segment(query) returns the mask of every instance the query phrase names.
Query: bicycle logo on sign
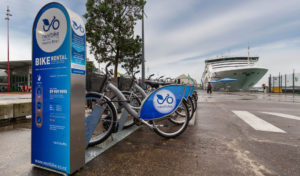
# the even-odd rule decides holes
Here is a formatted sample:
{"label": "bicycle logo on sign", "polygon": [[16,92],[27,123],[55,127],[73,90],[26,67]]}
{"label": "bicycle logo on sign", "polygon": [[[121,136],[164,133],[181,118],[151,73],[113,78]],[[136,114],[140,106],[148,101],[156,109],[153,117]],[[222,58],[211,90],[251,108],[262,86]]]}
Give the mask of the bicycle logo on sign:
{"label": "bicycle logo on sign", "polygon": [[59,20],[55,18],[57,17],[53,16],[53,18],[50,24],[48,19],[43,19],[43,24],[44,22],[43,29],[46,33],[47,32],[49,31],[51,27],[55,30],[57,30],[59,28],[60,24]]}
{"label": "bicycle logo on sign", "polygon": [[157,99],[158,97],[157,102],[159,104],[163,104],[165,102],[169,103],[167,104],[172,104],[174,100],[173,99],[173,98],[168,95],[170,94],[167,94],[167,95],[164,99],[162,95],[158,94],[157,95]]}
{"label": "bicycle logo on sign", "polygon": [[79,29],[81,33],[84,33],[84,29],[81,25],[81,23],[78,27],[78,25],[74,20],[73,22],[73,26],[75,30],[78,30]]}

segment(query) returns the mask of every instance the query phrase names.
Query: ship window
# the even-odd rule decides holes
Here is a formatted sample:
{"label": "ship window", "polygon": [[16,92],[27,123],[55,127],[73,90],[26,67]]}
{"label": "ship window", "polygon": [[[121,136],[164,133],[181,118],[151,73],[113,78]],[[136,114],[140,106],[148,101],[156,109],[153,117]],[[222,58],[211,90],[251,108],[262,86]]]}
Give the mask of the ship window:
{"label": "ship window", "polygon": [[[209,60],[206,60],[205,63],[209,63],[223,61],[229,61],[244,60],[248,60],[248,58],[249,57],[234,57],[230,58],[221,58]],[[252,60],[257,61],[258,59],[258,57],[250,57],[249,59]]]}
{"label": "ship window", "polygon": [[233,73],[233,75],[237,75],[237,73]]}

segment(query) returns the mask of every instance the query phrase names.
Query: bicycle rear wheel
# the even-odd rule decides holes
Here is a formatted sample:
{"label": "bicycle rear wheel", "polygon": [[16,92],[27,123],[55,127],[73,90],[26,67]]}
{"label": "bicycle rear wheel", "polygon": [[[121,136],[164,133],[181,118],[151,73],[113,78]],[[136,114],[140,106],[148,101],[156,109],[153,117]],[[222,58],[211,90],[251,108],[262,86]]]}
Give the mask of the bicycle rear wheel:
{"label": "bicycle rear wheel", "polygon": [[[189,113],[187,105],[185,101],[182,101],[180,106],[177,108],[181,108],[180,113],[179,113],[175,111],[171,114],[168,116],[158,119],[152,120],[154,128],[154,131],[159,135],[166,138],[173,138],[178,136],[184,132],[187,127],[189,120]],[[176,123],[173,122],[178,122]]]}
{"label": "bicycle rear wheel", "polygon": [[98,123],[93,133],[88,145],[93,146],[101,143],[108,138],[116,127],[116,119],[117,115],[116,114],[116,110],[113,104],[104,95],[102,99],[101,98],[99,94],[89,93],[87,93],[86,96],[85,113],[85,117],[89,116],[92,112],[95,105],[101,106],[104,110],[104,111],[99,119]]}

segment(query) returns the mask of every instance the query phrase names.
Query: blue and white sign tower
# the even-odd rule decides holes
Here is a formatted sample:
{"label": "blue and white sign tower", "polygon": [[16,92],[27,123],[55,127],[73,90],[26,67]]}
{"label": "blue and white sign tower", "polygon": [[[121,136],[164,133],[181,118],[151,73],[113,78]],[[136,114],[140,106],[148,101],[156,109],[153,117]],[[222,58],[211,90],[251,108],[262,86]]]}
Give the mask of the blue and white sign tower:
{"label": "blue and white sign tower", "polygon": [[86,48],[85,43],[85,26],[81,17],[58,3],[49,3],[42,8],[38,13],[33,24],[32,37],[32,80],[33,84],[32,95],[32,164],[43,167],[70,174],[77,170],[85,164],[85,116],[84,112],[85,100]]}

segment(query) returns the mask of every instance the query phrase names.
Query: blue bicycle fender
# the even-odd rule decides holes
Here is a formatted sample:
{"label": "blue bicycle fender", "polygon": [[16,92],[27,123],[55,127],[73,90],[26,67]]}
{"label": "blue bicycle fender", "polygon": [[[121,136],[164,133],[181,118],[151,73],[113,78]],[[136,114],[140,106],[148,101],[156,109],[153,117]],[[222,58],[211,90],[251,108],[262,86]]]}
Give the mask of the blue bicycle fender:
{"label": "blue bicycle fender", "polygon": [[191,89],[189,93],[189,97],[190,95],[191,97],[194,90],[194,86],[191,86]]}
{"label": "blue bicycle fender", "polygon": [[174,112],[177,108],[181,102],[183,98],[185,90],[185,86],[181,85],[170,85],[168,86],[162,87],[158,89],[153,92],[147,97],[145,99],[143,102],[142,107],[140,111],[139,117],[143,119],[148,120],[160,118],[168,115]]}
{"label": "blue bicycle fender", "polygon": [[188,98],[191,87],[190,85],[186,85],[186,89],[184,95],[184,97],[187,101],[187,97]]}

